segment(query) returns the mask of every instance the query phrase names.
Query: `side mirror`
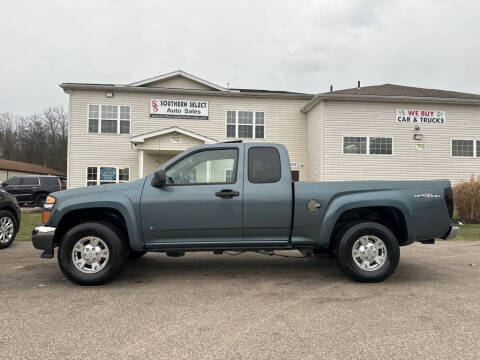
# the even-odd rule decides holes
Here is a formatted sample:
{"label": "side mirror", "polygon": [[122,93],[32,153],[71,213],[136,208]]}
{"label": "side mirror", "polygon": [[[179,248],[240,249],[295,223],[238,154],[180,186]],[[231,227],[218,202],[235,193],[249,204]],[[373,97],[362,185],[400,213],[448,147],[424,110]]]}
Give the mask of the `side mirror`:
{"label": "side mirror", "polygon": [[159,187],[163,186],[166,182],[166,173],[165,169],[160,169],[156,171],[155,170],[152,180],[151,185],[154,187]]}
{"label": "side mirror", "polygon": [[2,182],[1,185],[1,187],[5,187],[9,185],[8,184],[7,182]]}

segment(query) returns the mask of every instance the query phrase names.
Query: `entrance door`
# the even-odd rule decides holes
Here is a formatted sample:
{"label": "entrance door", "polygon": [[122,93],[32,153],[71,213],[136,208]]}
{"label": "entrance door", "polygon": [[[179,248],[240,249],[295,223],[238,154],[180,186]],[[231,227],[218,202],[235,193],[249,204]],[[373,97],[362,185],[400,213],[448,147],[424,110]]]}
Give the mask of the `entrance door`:
{"label": "entrance door", "polygon": [[152,174],[147,177],[141,200],[141,215],[143,236],[147,246],[153,246],[168,243],[174,243],[181,247],[184,242],[187,246],[193,242],[206,244],[214,242],[242,242],[243,178],[243,160],[243,153],[240,149],[241,144],[232,144],[228,147],[223,144],[206,149],[196,150],[176,160],[166,167],[167,183],[160,187],[151,186]]}

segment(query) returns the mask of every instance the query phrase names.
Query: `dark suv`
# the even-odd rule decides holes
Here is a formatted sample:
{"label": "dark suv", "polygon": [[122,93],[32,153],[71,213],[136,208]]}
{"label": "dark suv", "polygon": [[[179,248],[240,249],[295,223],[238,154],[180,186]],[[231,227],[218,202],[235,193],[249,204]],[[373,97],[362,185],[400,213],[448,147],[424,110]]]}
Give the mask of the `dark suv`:
{"label": "dark suv", "polygon": [[43,206],[44,201],[49,194],[56,191],[63,190],[66,188],[64,179],[57,176],[17,176],[5,180],[2,184],[2,189],[15,196],[19,204],[32,204],[38,206]]}

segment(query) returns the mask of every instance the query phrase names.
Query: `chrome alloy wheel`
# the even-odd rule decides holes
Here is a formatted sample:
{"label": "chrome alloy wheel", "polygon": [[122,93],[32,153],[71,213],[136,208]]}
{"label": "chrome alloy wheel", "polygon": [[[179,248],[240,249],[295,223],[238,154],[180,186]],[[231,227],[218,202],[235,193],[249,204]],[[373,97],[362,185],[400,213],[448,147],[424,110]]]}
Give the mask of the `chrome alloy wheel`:
{"label": "chrome alloy wheel", "polygon": [[352,250],[352,255],[355,265],[361,269],[367,271],[374,271],[380,269],[385,263],[387,259],[387,249],[383,241],[379,238],[375,236],[371,235],[364,235],[355,241]]}
{"label": "chrome alloy wheel", "polygon": [[12,238],[14,233],[14,225],[13,221],[10,217],[6,216],[0,219],[0,243],[4,243],[5,244],[9,242]]}
{"label": "chrome alloy wheel", "polygon": [[104,269],[108,262],[109,256],[109,248],[103,240],[94,236],[88,236],[82,238],[76,242],[72,250],[72,260],[75,267],[81,272],[90,274],[97,273],[103,269]]}

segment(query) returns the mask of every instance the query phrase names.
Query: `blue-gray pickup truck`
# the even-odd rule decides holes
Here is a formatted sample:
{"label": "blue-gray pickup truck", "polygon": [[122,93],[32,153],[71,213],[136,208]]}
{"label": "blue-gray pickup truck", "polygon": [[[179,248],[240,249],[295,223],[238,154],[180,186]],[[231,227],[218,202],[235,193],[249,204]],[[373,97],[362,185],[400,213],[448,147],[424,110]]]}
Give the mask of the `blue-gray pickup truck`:
{"label": "blue-gray pickup truck", "polygon": [[450,226],[453,210],[453,196],[450,182],[446,180],[416,181],[292,182],[289,158],[286,148],[280,144],[228,142],[194,147],[176,156],[144,178],[128,183],[106,185],[68,190],[51,194],[46,200],[42,215],[44,224],[33,229],[32,239],[35,247],[44,250],[43,257],[54,257],[54,248],[58,247],[58,263],[63,273],[78,284],[93,285],[106,283],[116,277],[129,259],[137,258],[150,251],[163,252],[170,256],[181,256],[190,251],[211,251],[217,255],[227,251],[254,251],[271,254],[278,250],[297,250],[306,256],[332,254],[345,274],[355,281],[366,282],[382,281],[394,273],[399,261],[400,247],[414,242],[433,243],[437,238],[446,239],[455,236],[459,228]]}

